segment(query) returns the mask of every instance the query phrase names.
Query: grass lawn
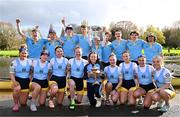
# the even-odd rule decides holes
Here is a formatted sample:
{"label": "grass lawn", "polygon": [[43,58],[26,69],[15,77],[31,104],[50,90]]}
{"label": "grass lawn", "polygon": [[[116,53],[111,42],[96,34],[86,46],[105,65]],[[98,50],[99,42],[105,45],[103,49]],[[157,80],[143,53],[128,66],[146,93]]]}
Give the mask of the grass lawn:
{"label": "grass lawn", "polygon": [[19,50],[9,50],[5,51],[0,51],[0,56],[11,57],[17,57],[19,52],[17,51]]}
{"label": "grass lawn", "polygon": [[[3,57],[1,56],[10,57],[17,57],[18,55],[18,50],[8,50],[6,51],[0,51],[0,56]],[[166,56],[180,56],[180,49],[174,50],[176,49],[171,49],[170,52],[170,54],[167,49],[163,49],[163,54]]]}

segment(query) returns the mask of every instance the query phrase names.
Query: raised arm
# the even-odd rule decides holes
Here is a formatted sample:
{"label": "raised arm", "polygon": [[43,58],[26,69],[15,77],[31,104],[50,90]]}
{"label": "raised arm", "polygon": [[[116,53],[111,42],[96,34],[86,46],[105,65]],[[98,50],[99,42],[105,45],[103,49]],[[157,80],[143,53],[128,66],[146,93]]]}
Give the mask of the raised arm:
{"label": "raised arm", "polygon": [[25,37],[25,35],[21,29],[20,24],[21,20],[20,22],[20,19],[16,19],[17,29],[19,34],[23,37]]}
{"label": "raised arm", "polygon": [[61,22],[63,26],[61,32],[61,36],[60,34],[61,37],[65,35],[65,30],[66,26],[65,21],[65,17],[63,17],[63,20],[62,18]]}

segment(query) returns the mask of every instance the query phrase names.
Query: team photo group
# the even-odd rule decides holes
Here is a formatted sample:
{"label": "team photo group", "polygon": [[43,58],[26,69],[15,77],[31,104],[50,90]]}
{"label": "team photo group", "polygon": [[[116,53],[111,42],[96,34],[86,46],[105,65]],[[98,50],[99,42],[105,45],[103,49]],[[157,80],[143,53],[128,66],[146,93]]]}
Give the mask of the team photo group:
{"label": "team photo group", "polygon": [[[172,76],[169,70],[163,66],[163,61],[162,46],[156,42],[157,36],[152,32],[148,33],[145,40],[139,38],[140,35],[138,31],[131,31],[129,34],[129,39],[122,39],[122,34],[121,30],[116,30],[114,34],[115,38],[111,42],[112,33],[107,30],[102,31],[102,36],[92,35],[89,31],[88,25],[82,23],[80,27],[81,31],[81,34],[74,33],[72,25],[66,25],[64,20],[62,20],[63,27],[62,32],[60,37],[57,36],[56,31],[52,28],[49,29],[48,37],[44,38],[40,38],[40,34],[37,28],[32,29],[31,36],[27,36],[21,29],[21,19],[16,19],[17,30],[26,43],[19,46],[19,56],[13,60],[10,66],[10,78],[12,82],[13,96],[14,105],[13,105],[12,110],[16,112],[20,110],[20,106],[26,106],[29,95],[31,94],[30,107],[30,111],[37,111],[41,106],[45,106],[46,101],[48,102],[48,106],[52,109],[56,106],[62,106],[66,92],[69,91],[69,109],[73,110],[74,109],[81,105],[82,99],[85,91],[87,91],[87,95],[89,102],[89,106],[93,106],[96,108],[101,107],[103,99],[103,104],[110,107],[114,105],[142,105],[145,109],[149,109],[153,105],[157,106],[158,110],[165,113],[170,107],[170,99],[175,98],[175,91],[171,84]],[[46,98],[48,94],[49,99]]]}

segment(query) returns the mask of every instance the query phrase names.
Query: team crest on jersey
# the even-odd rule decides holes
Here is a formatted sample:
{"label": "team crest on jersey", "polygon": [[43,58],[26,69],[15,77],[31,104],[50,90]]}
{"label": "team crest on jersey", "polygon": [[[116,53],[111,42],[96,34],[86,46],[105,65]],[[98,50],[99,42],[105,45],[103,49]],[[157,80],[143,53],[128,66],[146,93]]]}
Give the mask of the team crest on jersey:
{"label": "team crest on jersey", "polygon": [[22,72],[25,72],[26,70],[26,68],[22,68]]}
{"label": "team crest on jersey", "polygon": [[113,79],[115,77],[112,75],[110,75],[110,78]]}
{"label": "team crest on jersey", "polygon": [[58,65],[58,69],[62,69],[62,66],[60,65]]}
{"label": "team crest on jersey", "polygon": [[171,77],[170,76],[170,73],[166,73],[165,76],[167,78]]}
{"label": "team crest on jersey", "polygon": [[79,73],[80,69],[81,68],[76,68],[76,72],[77,70]]}
{"label": "team crest on jersey", "polygon": [[142,78],[145,78],[146,77],[144,73],[142,76]]}
{"label": "team crest on jersey", "polygon": [[125,74],[128,74],[129,73],[127,69],[125,72]]}
{"label": "team crest on jersey", "polygon": [[43,73],[43,72],[42,68],[40,71],[39,69],[39,73]]}

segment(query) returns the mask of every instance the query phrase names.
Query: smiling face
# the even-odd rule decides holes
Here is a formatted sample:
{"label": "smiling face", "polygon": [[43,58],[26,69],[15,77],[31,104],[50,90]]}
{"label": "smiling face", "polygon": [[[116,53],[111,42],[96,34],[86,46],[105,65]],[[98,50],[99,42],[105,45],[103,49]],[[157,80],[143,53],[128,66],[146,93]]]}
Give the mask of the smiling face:
{"label": "smiling face", "polygon": [[138,62],[140,67],[144,67],[146,63],[146,58],[143,56],[138,58]]}
{"label": "smiling face", "polygon": [[20,59],[23,60],[26,58],[27,58],[28,54],[27,51],[21,51],[19,54]]}
{"label": "smiling face", "polygon": [[94,40],[94,44],[98,46],[100,42],[100,39],[97,37],[95,37]]}
{"label": "smiling face", "polygon": [[73,28],[71,27],[67,27],[66,30],[66,34],[70,36],[71,35],[73,34]]}
{"label": "smiling face", "polygon": [[137,33],[134,33],[130,34],[130,39],[132,40],[136,40],[138,38],[138,34]]}
{"label": "smiling face", "polygon": [[122,54],[122,57],[125,63],[129,63],[130,61],[130,56],[128,52],[126,52]]}
{"label": "smiling face", "polygon": [[85,35],[87,34],[87,27],[81,27],[81,33]]}
{"label": "smiling face", "polygon": [[39,35],[39,32],[35,30],[34,29],[31,33],[31,34],[33,38],[34,39],[38,39]]}
{"label": "smiling face", "polygon": [[96,53],[92,53],[90,56],[90,60],[92,64],[95,64],[98,58],[98,55]]}
{"label": "smiling face", "polygon": [[43,62],[47,61],[49,55],[47,54],[49,53],[42,53],[41,56],[41,61]]}
{"label": "smiling face", "polygon": [[82,54],[82,49],[80,48],[76,48],[75,50],[75,54],[76,58],[81,58]]}
{"label": "smiling face", "polygon": [[149,36],[148,37],[148,42],[155,42],[155,37],[151,35]]}
{"label": "smiling face", "polygon": [[122,33],[120,31],[116,31],[115,34],[115,38],[117,39],[121,39]]}
{"label": "smiling face", "polygon": [[61,58],[63,55],[63,49],[61,48],[57,48],[55,52],[57,57],[57,58]]}
{"label": "smiling face", "polygon": [[106,34],[105,37],[107,43],[111,38],[111,35],[110,34]]}
{"label": "smiling face", "polygon": [[109,62],[111,66],[115,66],[116,64],[117,59],[115,55],[109,57]]}
{"label": "smiling face", "polygon": [[56,33],[49,33],[49,37],[52,41],[53,40],[57,38]]}
{"label": "smiling face", "polygon": [[163,61],[162,57],[158,56],[159,57],[154,57],[153,60],[153,67],[158,70],[159,69],[162,67]]}

